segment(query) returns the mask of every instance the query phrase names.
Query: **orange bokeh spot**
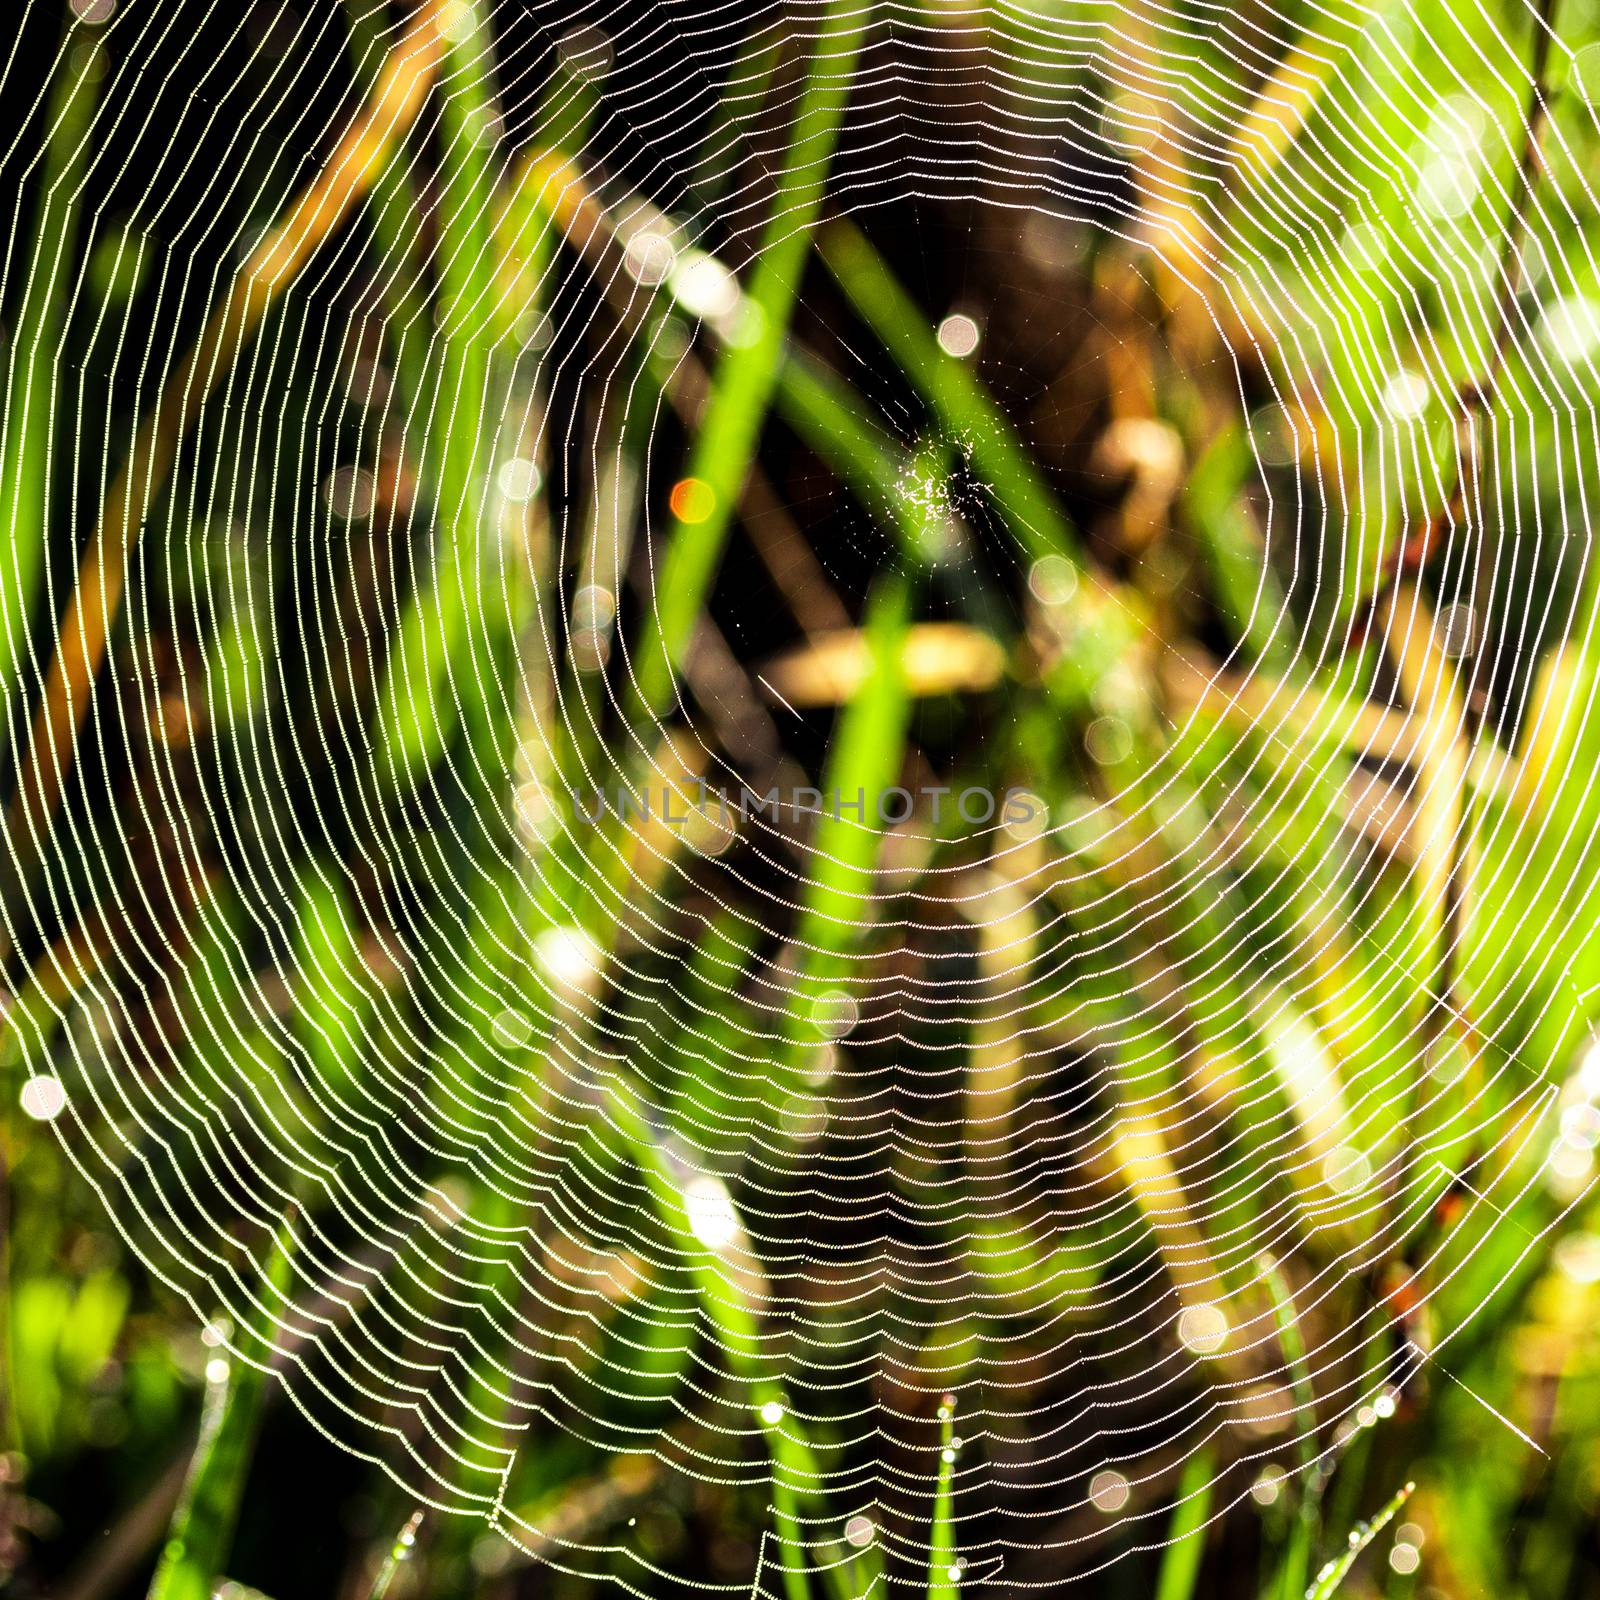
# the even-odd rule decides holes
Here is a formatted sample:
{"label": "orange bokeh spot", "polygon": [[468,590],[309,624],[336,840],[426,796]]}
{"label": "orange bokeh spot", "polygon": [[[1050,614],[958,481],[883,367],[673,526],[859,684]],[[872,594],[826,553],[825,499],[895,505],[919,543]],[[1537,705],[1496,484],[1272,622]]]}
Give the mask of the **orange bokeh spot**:
{"label": "orange bokeh spot", "polygon": [[705,521],[715,508],[715,494],[710,485],[697,478],[690,477],[678,481],[673,487],[669,496],[669,506],[674,516],[683,523],[694,524]]}

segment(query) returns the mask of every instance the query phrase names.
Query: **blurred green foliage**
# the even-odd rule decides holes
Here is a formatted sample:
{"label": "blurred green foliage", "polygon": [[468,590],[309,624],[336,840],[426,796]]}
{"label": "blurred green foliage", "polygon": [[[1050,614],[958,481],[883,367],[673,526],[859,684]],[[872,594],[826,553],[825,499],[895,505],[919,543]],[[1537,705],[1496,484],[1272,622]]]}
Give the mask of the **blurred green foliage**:
{"label": "blurred green foliage", "polygon": [[[892,1586],[946,1600],[1003,1558],[1002,1582],[1053,1579],[1063,1551],[1007,1547],[976,1464],[1016,1440],[956,1436],[1001,1360],[1039,1379],[1040,1440],[1087,1400],[1051,1361],[1081,1336],[1131,1381],[1160,1355],[1180,1429],[1139,1472],[1064,1452],[1068,1507],[1043,1531],[1110,1592],[1550,1596],[1600,1591],[1599,1240],[1589,1199],[1600,1080],[1589,1038],[1600,983],[1595,594],[1575,539],[1517,541],[1487,597],[1456,542],[1396,569],[1394,552],[1458,492],[1463,388],[1483,376],[1503,291],[1527,326],[1472,407],[1558,474],[1476,458],[1474,492],[1511,527],[1586,525],[1595,461],[1562,433],[1593,397],[1573,361],[1553,397],[1531,350],[1559,336],[1553,309],[1600,296],[1587,252],[1597,131],[1567,59],[1600,19],[1564,6],[1532,201],[1518,198],[1524,97],[1498,81],[1471,101],[1441,63],[1530,41],[1525,12],[1422,2],[1358,27],[1311,12],[1248,68],[1218,37],[1179,61],[1158,27],[1138,45],[1162,73],[1207,71],[1238,139],[1225,185],[1218,151],[1117,143],[1119,179],[1160,214],[1169,160],[1215,197],[1163,238],[1208,236],[1255,274],[1231,325],[1117,230],[972,204],[911,198],[840,216],[829,181],[853,157],[848,88],[878,41],[866,12],[830,4],[799,53],[758,29],[742,42],[691,173],[668,194],[590,148],[608,113],[605,51],[540,56],[532,144],[514,123],[513,19],[459,2],[438,27],[431,76],[320,248],[352,261],[345,350],[309,276],[212,356],[227,391],[186,421],[144,527],[96,701],[141,731],[120,755],[88,738],[41,840],[14,826],[6,892],[4,1429],[0,1564],[19,1595],[571,1595],[684,1580],[849,1600]],[[120,203],[85,217],[79,189],[120,103],[113,35],[90,17],[56,51],[6,294],[4,708],[14,783],[70,573],[97,482],[70,482],[62,359],[104,370],[96,317],[151,318],[176,364],[197,330],[158,303],[164,249]],[[713,771],[701,725],[743,775],[871,797],[912,778],[1028,794],[1054,827],[1010,826],[984,849],[946,818],[828,817],[781,840],[805,868],[775,928],[761,833],[706,814],[688,835],[616,814],[577,828],[573,798],[608,774],[679,799]],[[780,1252],[734,1272],[727,1249],[804,1227],[830,1204],[823,1171],[897,1219],[927,1275],[842,1304]],[[1039,94],[1140,121],[1126,95],[1007,11],[989,23]],[[895,980],[972,995],[907,1042],[928,1068],[909,1086],[896,1050],[855,1039],[856,997]],[[959,300],[999,342],[1017,285],[1043,283],[1008,362],[939,333],[955,293],[903,248],[913,223],[952,259],[984,228]],[[327,1445],[341,1360],[387,1335],[400,1405],[363,1393],[387,1472]],[[384,90],[399,15],[352,0],[337,16],[342,118]],[[718,234],[714,218],[744,175],[730,152],[758,112],[775,138],[759,226]],[[1101,1325],[1126,1282],[1147,1282],[1176,1319],[1223,1315],[1226,1343]],[[885,1139],[865,1177],[832,1129],[887,1104],[935,1128],[922,1147]],[[530,1226],[528,1194],[602,1196],[575,1260]],[[1353,187],[1323,154],[1355,124],[1398,152]],[[1408,351],[1402,427],[1361,361],[1380,343]],[[1415,130],[1461,125],[1481,156],[1466,182]],[[113,455],[153,404],[144,378],[109,400]],[[884,1459],[867,1459],[838,1419],[894,1412]],[[575,396],[555,374],[609,361],[619,382]],[[1471,600],[1477,653],[1445,648],[1451,610]],[[1244,1397],[1245,1425],[1212,1425],[1219,1392]],[[1508,232],[1544,262],[1506,274]],[[937,902],[938,949],[905,934]],[[1471,664],[1505,647],[1478,705]],[[1033,1170],[1075,1138],[1070,1177]],[[1032,409],[1052,342],[1072,347]]]}

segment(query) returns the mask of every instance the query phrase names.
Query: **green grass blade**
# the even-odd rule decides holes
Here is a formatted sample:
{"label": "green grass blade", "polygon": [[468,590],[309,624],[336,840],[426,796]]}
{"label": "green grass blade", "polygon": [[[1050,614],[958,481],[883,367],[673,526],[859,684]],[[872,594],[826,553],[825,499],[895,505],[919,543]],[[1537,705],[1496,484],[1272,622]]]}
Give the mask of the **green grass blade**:
{"label": "green grass blade", "polygon": [[774,388],[868,13],[848,0],[832,0],[823,18],[806,85],[777,184],[772,211],[746,294],[743,338],[727,346],[718,362],[704,416],[690,453],[687,476],[706,486],[700,497],[706,515],[694,521],[673,517],[655,584],[656,636],[641,649],[636,665],[636,695],[646,714],[658,714],[666,702],[715,572],[735,507],[758,443]]}
{"label": "green grass blade", "polygon": [[543,349],[551,331],[546,320],[554,287],[552,272],[564,230],[558,218],[559,204],[555,197],[571,159],[584,148],[601,101],[602,69],[585,67],[564,49],[558,49],[556,62],[543,87],[534,117],[534,153],[524,157],[498,194],[492,249],[498,297],[495,314],[499,337],[515,348]]}
{"label": "green grass blade", "polygon": [[28,624],[40,588],[48,532],[54,393],[67,307],[67,290],[79,232],[82,186],[91,148],[87,136],[98,100],[98,83],[105,70],[105,52],[90,30],[74,23],[63,42],[46,111],[49,132],[40,179],[40,199],[12,349],[4,415],[0,425],[0,490],[8,506],[6,559],[0,562],[0,738],[4,735],[9,700],[26,652]]}
{"label": "green grass blade", "polygon": [[1195,1592],[1205,1545],[1204,1531],[1212,1495],[1213,1463],[1209,1453],[1203,1452],[1188,1460],[1179,1482],[1177,1503],[1174,1507],[1159,1571],[1154,1600],[1190,1600]]}
{"label": "green grass blade", "polygon": [[1051,553],[1076,559],[1078,541],[1073,527],[1009,421],[966,363],[944,352],[923,313],[895,278],[872,244],[853,224],[836,220],[818,234],[821,256],[856,311],[914,384],[943,427],[965,449],[1016,538],[1031,560]]}
{"label": "green grass blade", "polygon": [[286,1225],[275,1242],[266,1273],[268,1283],[267,1310],[257,1317],[255,1327],[241,1330],[237,1343],[242,1348],[254,1347],[250,1361],[213,1356],[200,1434],[181,1501],[149,1591],[150,1600],[210,1600],[223,1573],[238,1518],[268,1382],[265,1362],[273,1346],[271,1300],[286,1301],[293,1278],[291,1229]]}
{"label": "green grass blade", "polygon": [[726,79],[702,144],[697,167],[704,174],[695,185],[702,204],[709,209],[721,205],[740,161],[748,159],[747,137],[752,121],[763,109],[785,42],[785,30],[777,25],[753,29],[743,40]]}
{"label": "green grass blade", "polygon": [[276,225],[262,232],[214,303],[189,353],[165,374],[157,403],[142,415],[121,467],[103,492],[95,531],[86,545],[64,609],[19,778],[18,805],[38,831],[54,812],[120,607],[129,554],[139,542],[149,510],[174,467],[184,441],[206,403],[259,332],[264,319],[376,175],[390,144],[415,116],[434,72],[432,9],[418,16],[389,58],[373,102],[347,128],[325,168],[289,202]]}
{"label": "green grass blade", "polygon": [[1314,1458],[1316,1417],[1314,1396],[1311,1384],[1306,1350],[1289,1286],[1278,1263],[1271,1257],[1262,1256],[1257,1264],[1270,1298],[1280,1343],[1289,1369],[1296,1410],[1296,1421],[1301,1433],[1297,1448],[1302,1465],[1308,1466]]}
{"label": "green grass blade", "polygon": [[781,365],[775,403],[782,417],[867,508],[875,513],[896,536],[903,555],[919,567],[936,558],[938,529],[930,524],[931,485],[897,442],[870,420],[852,389],[814,357],[793,349]]}
{"label": "green grass blade", "polygon": [[409,1518],[386,1555],[378,1570],[368,1594],[368,1600],[386,1600],[401,1568],[411,1559],[415,1546],[416,1536],[422,1521],[423,1513],[419,1510]]}
{"label": "green grass blade", "polygon": [[1297,1446],[1302,1469],[1298,1489],[1298,1505],[1278,1575],[1277,1591],[1282,1600],[1300,1600],[1306,1591],[1310,1562],[1318,1534],[1324,1480],[1315,1468],[1315,1411],[1305,1347],[1290,1288],[1275,1260],[1265,1256],[1257,1263],[1269,1296],[1281,1347],[1290,1372],[1300,1438]]}
{"label": "green grass blade", "polygon": [[1292,636],[1288,634],[1284,595],[1242,497],[1255,463],[1244,428],[1235,426],[1221,430],[1196,459],[1181,494],[1183,509],[1205,555],[1215,597],[1232,630],[1257,660],[1277,670],[1286,670],[1293,659]]}
{"label": "green grass blade", "polygon": [[882,844],[880,801],[899,778],[905,750],[910,708],[901,660],[902,645],[910,621],[912,584],[905,573],[890,573],[881,578],[869,599],[863,626],[873,665],[858,692],[840,714],[821,779],[822,801],[808,853],[807,877],[792,939],[796,952],[793,997],[787,1009],[784,1063],[791,1071],[803,1068],[806,1052],[821,1039],[815,1008],[824,994],[847,977],[876,903],[874,868]]}
{"label": "green grass blade", "polygon": [[[783,1385],[773,1373],[753,1303],[725,1265],[719,1252],[702,1243],[697,1235],[680,1172],[653,1130],[635,1090],[627,1088],[611,1095],[608,1115],[645,1187],[651,1208],[686,1263],[700,1303],[729,1371],[740,1383],[766,1443],[772,1466],[773,1513],[783,1553],[778,1557],[787,1600],[806,1600],[811,1592],[800,1516],[805,1506],[822,1504],[824,1478],[804,1422],[791,1412]],[[855,1600],[845,1589],[846,1569],[839,1563],[821,1570],[834,1600]]]}
{"label": "green grass blade", "polygon": [[[823,808],[811,847],[810,883],[795,935],[801,943],[834,950],[856,941],[849,926],[862,918],[872,894],[871,872],[881,840],[875,801],[898,777],[905,747],[909,703],[900,656],[911,613],[911,585],[902,573],[884,575],[869,600],[863,629],[873,664],[861,687],[840,716],[824,768],[823,791],[826,798],[837,792],[847,803]],[[859,814],[849,811],[859,799],[864,809]]]}
{"label": "green grass blade", "polygon": [[205,686],[206,713],[211,727],[218,734],[243,729],[264,713],[269,702],[274,655],[270,617],[264,620],[265,606],[244,596],[230,613],[222,617],[207,646],[200,677]]}
{"label": "green grass blade", "polygon": [[1313,1585],[1305,1591],[1305,1600],[1331,1600],[1357,1559],[1398,1512],[1414,1491],[1415,1485],[1409,1482],[1395,1494],[1369,1522],[1357,1524],[1352,1530],[1345,1549],[1321,1569]]}
{"label": "green grass blade", "polygon": [[960,1590],[953,1513],[955,1465],[958,1451],[954,1430],[955,1403],[953,1395],[946,1395],[939,1408],[940,1442],[929,1550],[928,1600],[956,1600]]}

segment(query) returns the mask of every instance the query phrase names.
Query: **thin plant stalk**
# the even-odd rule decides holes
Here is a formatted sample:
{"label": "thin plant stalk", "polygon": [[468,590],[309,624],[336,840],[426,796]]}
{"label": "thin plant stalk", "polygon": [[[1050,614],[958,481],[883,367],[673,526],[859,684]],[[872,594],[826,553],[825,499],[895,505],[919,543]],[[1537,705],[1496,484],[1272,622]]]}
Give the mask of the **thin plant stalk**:
{"label": "thin plant stalk", "polygon": [[247,1329],[239,1344],[258,1346],[248,1361],[214,1354],[208,1368],[208,1385],[200,1434],[184,1491],[149,1591],[149,1600],[211,1600],[224,1571],[239,1514],[269,1379],[264,1355],[272,1348],[271,1330],[275,1315],[269,1298],[286,1302],[293,1278],[292,1222],[278,1234],[267,1268],[269,1302],[252,1330]]}
{"label": "thin plant stalk", "polygon": [[422,1511],[418,1510],[412,1514],[396,1538],[378,1569],[368,1595],[368,1600],[386,1600],[401,1568],[411,1559],[423,1517]]}
{"label": "thin plant stalk", "polygon": [[1214,1462],[1209,1452],[1202,1451],[1189,1459],[1181,1477],[1157,1580],[1155,1600],[1190,1600],[1196,1589],[1205,1543],[1205,1527],[1211,1503]]}
{"label": "thin plant stalk", "polygon": [[850,0],[832,0],[821,22],[818,42],[748,290],[739,338],[726,347],[715,371],[710,397],[690,454],[686,478],[699,487],[674,512],[654,586],[657,632],[635,663],[637,699],[647,715],[657,715],[666,703],[712,581],[773,394],[784,347],[868,15]]}
{"label": "thin plant stalk", "polygon": [[492,240],[494,212],[494,122],[488,23],[481,7],[459,5],[445,60],[452,90],[444,98],[438,356],[426,383],[426,464],[436,486],[435,512],[441,534],[431,571],[420,577],[394,634],[378,697],[373,744],[385,783],[403,791],[438,757],[462,709],[462,698],[481,692],[480,675],[486,668],[472,622],[484,563],[484,532],[488,517],[488,449],[498,430],[491,410],[493,356],[498,334]]}
{"label": "thin plant stalk", "polygon": [[1356,1561],[1405,1504],[1415,1489],[1415,1484],[1409,1482],[1392,1496],[1370,1521],[1357,1524],[1351,1533],[1344,1549],[1320,1570],[1314,1583],[1305,1593],[1305,1600],[1331,1600]]}
{"label": "thin plant stalk", "polygon": [[939,1406],[940,1436],[929,1550],[928,1600],[957,1600],[960,1586],[953,1512],[955,1466],[957,1451],[954,1429],[955,1397],[947,1394]]}
{"label": "thin plant stalk", "polygon": [[1323,1481],[1315,1466],[1315,1412],[1306,1351],[1290,1289],[1279,1265],[1265,1256],[1257,1263],[1269,1296],[1280,1343],[1290,1374],[1299,1432],[1297,1446],[1301,1469],[1298,1505],[1279,1572],[1278,1593],[1282,1600],[1300,1600],[1306,1591],[1311,1558],[1319,1527]]}

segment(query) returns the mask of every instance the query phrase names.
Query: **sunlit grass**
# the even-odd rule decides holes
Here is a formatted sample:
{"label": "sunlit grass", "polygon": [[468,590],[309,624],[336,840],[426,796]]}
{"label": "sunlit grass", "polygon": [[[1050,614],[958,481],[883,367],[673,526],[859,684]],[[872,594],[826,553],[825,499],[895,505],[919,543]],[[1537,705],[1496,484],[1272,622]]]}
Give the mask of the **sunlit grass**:
{"label": "sunlit grass", "polygon": [[[94,1449],[114,1384],[133,1451],[182,1449],[185,1396],[202,1399],[182,1500],[144,1560],[154,1600],[207,1600],[235,1571],[286,1312],[322,1293],[289,1244],[349,1224],[341,1202],[389,1152],[390,1126],[351,1115],[379,1089],[423,1108],[413,1233],[395,1244],[412,1310],[460,1333],[460,1349],[418,1351],[432,1516],[385,1488],[349,1593],[473,1593],[487,1517],[553,1524],[611,1562],[635,1508],[671,1501],[628,1458],[748,1438],[753,1477],[703,1491],[770,1594],[856,1600],[894,1585],[953,1600],[984,1540],[982,1384],[920,1394],[910,1515],[842,1502],[835,1478],[863,1479],[819,1406],[831,1369],[787,1344],[763,1205],[817,1153],[814,1103],[859,1092],[855,986],[907,955],[899,893],[913,891],[983,1005],[948,1026],[955,1112],[939,1181],[966,1209],[924,1221],[926,1260],[972,1298],[961,1382],[1013,1347],[1044,1363],[1101,1316],[1105,1279],[1143,1272],[1176,1322],[1138,1335],[1184,1368],[1175,1395],[1253,1399],[1266,1422],[1220,1429],[1134,1486],[1138,1575],[1159,1599],[1389,1592],[1369,1550],[1418,1484],[1428,1576],[1449,1594],[1455,1558],[1480,1581],[1538,1594],[1593,1509],[1592,1300],[1583,1203],[1542,1175],[1553,1127],[1532,1086],[1587,1105],[1572,1076],[1599,970],[1580,848],[1598,807],[1559,782],[1587,745],[1560,714],[1594,687],[1591,646],[1555,640],[1529,693],[1540,715],[1486,760],[1426,575],[1390,584],[1375,637],[1316,670],[1292,647],[1308,616],[1261,524],[1261,468],[1229,363],[1195,362],[1183,292],[1166,282],[1129,341],[1174,478],[1130,520],[1117,470],[1089,495],[1036,452],[996,368],[954,342],[890,264],[888,228],[838,215],[828,197],[870,20],[861,8],[827,6],[784,94],[777,35],[746,41],[690,186],[704,212],[729,189],[743,119],[763,106],[779,130],[755,257],[734,277],[688,218],[654,208],[586,153],[605,106],[600,78],[559,58],[532,92],[541,138],[518,145],[500,115],[510,91],[491,7],[425,5],[402,32],[350,0],[350,121],[320,177],[293,195],[185,338],[76,545],[54,529],[67,430],[58,388],[104,54],[77,24],[57,62],[14,321],[0,468],[13,530],[0,590],[0,719],[24,745],[17,814],[47,840],[119,625],[123,573],[209,400],[340,230],[356,231],[382,313],[387,465],[419,527],[369,535],[394,564],[371,681],[355,686],[359,805],[291,863],[288,894],[255,904],[261,841],[152,916],[152,978],[110,970],[100,1011],[81,1001],[115,918],[62,891],[90,872],[104,907],[138,886],[45,849],[26,875],[44,890],[4,931],[18,969],[4,1027],[10,1170],[7,1443],[54,1494]],[[231,1218],[211,1286],[242,1319],[181,1370],[175,1307],[128,1256],[104,1266],[90,1197],[33,1120],[126,1017],[143,982],[160,992],[144,1047],[241,1096],[176,1140],[107,1096],[82,1125],[119,1141],[130,1195],[156,1165],[197,1195],[263,1110],[297,1139],[293,1224],[266,1243],[256,1217]],[[722,693],[760,722],[776,768],[849,803],[757,834],[782,879],[783,919],[716,861],[754,831],[686,837],[655,817],[575,826],[574,790],[609,775],[668,799],[715,769],[689,733],[714,725]],[[814,563],[846,628],[806,627],[776,579],[757,628],[697,683],[759,473],[774,472],[777,509],[810,535],[801,480],[840,489],[877,565]],[[242,749],[295,738],[272,593],[208,621],[196,745],[257,802]],[[534,1224],[498,1162],[553,1163],[561,1153],[615,1209],[614,1286],[586,1318],[528,1296]],[[525,460],[551,404],[536,339],[565,288],[627,357],[577,461]],[[996,791],[1026,782],[1052,824],[969,847],[920,811],[900,830],[876,797],[940,761]],[[1075,1072],[1106,1090],[1079,1125],[1072,1179],[1098,1220],[1064,1234],[1046,1205],[996,1211]],[[1314,115],[1323,80],[1295,53],[1249,93],[1239,140],[1261,180]],[[1500,922],[1572,925],[1570,973],[1551,961],[1497,1011]],[[549,1392],[597,1418],[593,1438],[564,1439],[526,1399],[527,1319],[562,1353]],[[1521,876],[1504,817],[1558,819],[1547,889]],[[1131,254],[1098,235],[1074,294],[1137,293]],[[618,270],[644,215],[673,257],[659,281]],[[1524,1482],[1521,1430],[1493,1432],[1500,1410],[1537,1430],[1562,1467]],[[1453,1331],[1447,1376],[1386,1365],[1429,1353],[1430,1319]],[[849,324],[825,360],[806,273]],[[1105,934],[1109,971],[1081,972],[1063,932]],[[53,539],[79,571],[38,617]],[[917,409],[888,415],[866,398],[867,378],[892,379]],[[431,1073],[397,1088],[384,1074],[409,1041]],[[673,973],[670,1002],[634,983],[653,961]],[[117,803],[158,814],[168,796],[155,784]],[[667,1564],[615,1558],[642,1587]],[[1356,694],[1358,657],[1392,688]],[[36,704],[29,629],[50,674]],[[1373,820],[1379,766],[1396,815]]]}

